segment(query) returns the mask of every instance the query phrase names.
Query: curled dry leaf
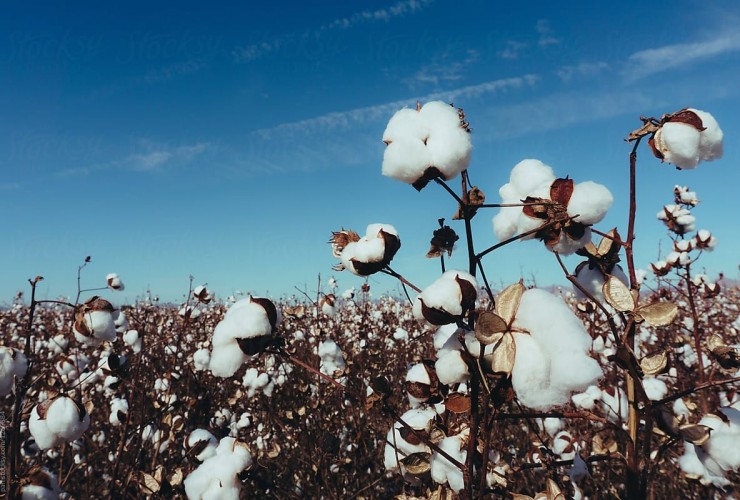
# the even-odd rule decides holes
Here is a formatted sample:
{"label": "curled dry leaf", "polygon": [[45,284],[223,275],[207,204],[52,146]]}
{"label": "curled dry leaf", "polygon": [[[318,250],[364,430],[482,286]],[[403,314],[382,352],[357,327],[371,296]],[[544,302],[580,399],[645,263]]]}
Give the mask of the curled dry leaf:
{"label": "curled dry leaf", "polygon": [[426,452],[417,452],[409,455],[400,460],[405,467],[407,472],[413,475],[421,475],[431,471],[431,454]]}
{"label": "curled dry leaf", "polygon": [[505,333],[494,348],[491,357],[491,368],[494,373],[502,373],[508,375],[512,372],[516,357],[516,344],[512,334],[510,333]]}
{"label": "curled dry leaf", "polygon": [[667,353],[664,351],[644,357],[640,362],[640,366],[645,374],[649,376],[653,376],[663,372],[667,366],[668,362],[668,358]]}
{"label": "curled dry leaf", "polygon": [[471,401],[470,397],[459,393],[453,393],[448,396],[444,404],[447,410],[453,413],[458,414],[466,413],[470,411],[471,407]]}
{"label": "curled dry leaf", "polygon": [[152,475],[142,471],[140,474],[140,478],[139,485],[141,492],[146,495],[153,495],[159,492],[161,488],[161,481],[159,481]]}
{"label": "curled dry leaf", "polygon": [[677,305],[670,302],[658,302],[640,307],[635,311],[635,321],[640,322],[645,321],[650,325],[655,327],[666,326],[672,323],[678,313],[678,309]]}
{"label": "curled dry leaf", "polygon": [[592,440],[592,450],[595,455],[605,455],[617,453],[618,449],[617,441],[611,435],[603,433],[596,433]]}
{"label": "curled dry leaf", "polygon": [[500,338],[502,333],[507,331],[508,326],[505,320],[497,314],[489,311],[482,311],[477,316],[475,328],[475,337],[481,344],[488,345],[498,341]]}
{"label": "curled dry leaf", "polygon": [[516,313],[519,307],[525,288],[522,280],[509,286],[500,293],[496,299],[496,305],[495,309],[498,314],[505,322],[507,326],[511,326]]}
{"label": "curled dry leaf", "polygon": [[707,426],[698,424],[690,424],[679,427],[679,433],[684,440],[688,441],[697,446],[701,446],[707,442],[710,436],[711,429]]}
{"label": "curled dry leaf", "polygon": [[622,312],[632,312],[635,308],[635,300],[629,288],[620,280],[613,276],[609,276],[602,288],[603,293],[606,300],[615,310]]}

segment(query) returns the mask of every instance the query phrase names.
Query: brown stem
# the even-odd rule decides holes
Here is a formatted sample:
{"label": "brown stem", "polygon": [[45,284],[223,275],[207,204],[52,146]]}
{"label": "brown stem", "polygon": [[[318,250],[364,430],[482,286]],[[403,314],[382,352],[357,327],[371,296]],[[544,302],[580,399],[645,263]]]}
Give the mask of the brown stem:
{"label": "brown stem", "polygon": [[[693,325],[692,326],[692,333],[697,360],[699,379],[700,384],[705,383],[706,379],[705,369],[703,361],[703,350],[701,342],[701,337],[700,320],[697,311],[694,294],[694,286],[691,280],[690,266],[686,265],[686,271],[685,280],[687,288],[687,296],[690,307]],[[704,413],[708,413],[708,403],[703,394],[700,397],[701,408]]]}
{"label": "brown stem", "polygon": [[400,281],[404,285],[408,286],[418,293],[422,293],[422,290],[410,282],[406,280],[403,276],[394,271],[390,266],[386,266],[385,268],[380,271],[384,273],[394,277]]}

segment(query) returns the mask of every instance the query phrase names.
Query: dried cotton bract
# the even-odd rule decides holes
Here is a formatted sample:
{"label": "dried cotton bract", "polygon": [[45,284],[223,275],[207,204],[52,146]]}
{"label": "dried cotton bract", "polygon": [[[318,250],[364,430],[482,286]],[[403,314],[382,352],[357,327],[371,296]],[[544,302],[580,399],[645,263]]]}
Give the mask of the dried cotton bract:
{"label": "dried cotton bract", "polygon": [[389,264],[401,246],[397,231],[392,225],[376,223],[368,226],[364,237],[360,238],[358,234],[349,230],[341,230],[332,233],[331,243],[333,255],[342,262],[333,267],[336,271],[347,269],[357,276],[368,276],[381,270]]}
{"label": "dried cotton bract", "polygon": [[464,120],[463,112],[441,101],[434,101],[416,109],[403,108],[392,116],[383,135],[383,140],[388,146],[384,153],[382,168],[383,175],[411,184],[418,190],[424,188],[428,182],[435,178],[451,179],[467,168],[470,162],[472,146],[468,124]]}
{"label": "dried cotton bract", "polygon": [[664,117],[661,125],[649,141],[655,156],[663,161],[671,163],[680,169],[694,169],[701,161],[710,161],[721,158],[723,153],[723,133],[714,117],[709,113],[696,109],[688,108]]}

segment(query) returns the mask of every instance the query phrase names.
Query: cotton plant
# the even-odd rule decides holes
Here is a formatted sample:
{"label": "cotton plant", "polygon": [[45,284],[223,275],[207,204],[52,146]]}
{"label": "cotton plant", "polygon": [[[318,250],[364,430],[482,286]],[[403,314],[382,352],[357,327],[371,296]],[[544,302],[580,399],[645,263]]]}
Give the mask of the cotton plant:
{"label": "cotton plant", "polygon": [[418,104],[416,109],[404,108],[394,114],[389,121],[383,135],[383,141],[387,146],[384,152],[382,168],[383,175],[410,184],[418,190],[422,189],[432,180],[438,178],[450,180],[467,168],[470,162],[472,149],[469,126],[462,111],[440,101],[431,101],[422,106]]}
{"label": "cotton plant", "polygon": [[586,245],[591,239],[591,226],[601,221],[613,202],[613,196],[605,186],[589,181],[576,184],[571,178],[556,178],[551,167],[536,159],[526,159],[517,164],[511,171],[509,182],[501,187],[499,191],[504,205],[519,205],[502,207],[493,220],[494,233],[499,240],[506,240],[518,234],[527,239],[535,238],[543,241],[549,250],[566,255],[570,254]]}

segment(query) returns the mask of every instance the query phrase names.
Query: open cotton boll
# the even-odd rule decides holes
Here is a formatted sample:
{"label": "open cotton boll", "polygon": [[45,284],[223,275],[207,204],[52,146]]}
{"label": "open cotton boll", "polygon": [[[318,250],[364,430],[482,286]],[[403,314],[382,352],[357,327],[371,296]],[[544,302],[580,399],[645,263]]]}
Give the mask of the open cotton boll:
{"label": "open cotton boll", "polygon": [[[387,471],[398,470],[401,465],[397,459],[401,460],[408,455],[419,452],[430,452],[429,447],[421,441],[417,444],[413,444],[405,440],[401,435],[400,430],[404,427],[400,422],[396,422],[388,432],[384,452],[384,466]],[[427,408],[423,409],[411,409],[405,412],[400,418],[414,429],[421,431],[429,431],[433,422],[436,417],[436,411],[432,408]]]}
{"label": "open cotton boll", "polygon": [[213,375],[226,378],[234,375],[234,374],[244,362],[248,361],[250,357],[242,352],[236,340],[232,339],[231,343],[218,346],[214,346],[210,356],[209,367]]}
{"label": "open cotton boll", "polygon": [[224,437],[219,444],[215,455],[207,459],[185,479],[184,483],[186,494],[189,500],[207,500],[211,499],[228,500],[238,500],[241,492],[241,483],[236,475],[251,465],[252,457],[245,445],[231,437]]}
{"label": "open cotton boll", "polygon": [[509,184],[512,186],[518,197],[522,198],[527,196],[540,186],[545,185],[549,186],[556,178],[553,169],[539,160],[535,159],[526,159],[519,162],[511,171]]}
{"label": "open cotton boll", "polygon": [[332,339],[328,339],[319,343],[318,354],[320,358],[320,368],[321,372],[332,377],[336,377],[338,373],[341,375],[345,368],[345,363],[344,354],[336,343]]}
{"label": "open cotton boll", "polygon": [[465,311],[474,307],[477,296],[478,284],[474,277],[467,272],[456,270],[447,271],[419,294],[413,304],[413,314],[417,320],[426,321],[435,325],[441,325],[455,322],[456,318],[461,317]]}
{"label": "open cotton boll", "polygon": [[575,185],[570,199],[568,205],[568,214],[572,216],[579,216],[574,218],[575,221],[583,224],[590,225],[596,224],[602,220],[613,203],[613,197],[611,193],[605,186],[589,181],[585,181]]}
{"label": "open cotton boll", "polygon": [[90,416],[84,409],[79,407],[72,399],[62,396],[53,401],[49,407],[46,414],[46,418],[48,429],[60,437],[68,441],[72,441],[77,439],[86,431],[90,424]]}
{"label": "open cotton boll", "polygon": [[689,108],[689,110],[697,114],[702,121],[702,125],[706,128],[700,134],[699,154],[702,161],[712,161],[721,158],[723,154],[723,133],[717,121],[710,113],[697,109]]}
{"label": "open cotton boll", "polygon": [[196,429],[191,432],[186,441],[186,449],[190,452],[192,452],[198,461],[202,462],[216,454],[218,442],[216,438],[208,430],[202,429]]}
{"label": "open cotton boll", "polygon": [[42,450],[50,449],[63,441],[59,436],[50,430],[46,419],[41,419],[38,412],[38,405],[33,408],[33,409],[29,418],[28,425],[29,431],[33,437],[38,448]]}
{"label": "open cotton boll", "polygon": [[83,344],[93,346],[98,346],[105,341],[111,341],[115,339],[116,333],[115,322],[111,312],[102,310],[97,310],[84,313],[82,322],[87,330],[78,327],[77,321],[73,328],[76,339]]}
{"label": "open cotton boll", "polygon": [[[602,272],[596,267],[590,268],[588,263],[584,262],[582,266],[580,266],[576,269],[575,278],[578,283],[592,296],[596,299],[602,302],[604,301],[603,292],[603,286],[605,282],[605,278]],[[615,265],[611,270],[610,275],[615,277],[627,286],[629,284],[629,280],[620,265]],[[573,290],[577,299],[582,300],[587,299],[586,295],[578,288],[574,286]]]}
{"label": "open cotton boll", "polygon": [[702,447],[706,452],[724,471],[737,470],[740,466],[740,411],[734,408],[720,408],[720,412],[723,413],[728,422],[723,421],[722,419],[715,415],[710,414],[705,416],[700,420],[699,425],[705,425],[712,429],[710,438]]}
{"label": "open cotton boll", "polygon": [[[432,480],[440,484],[448,483],[450,488],[457,494],[464,488],[463,472],[456,466],[438,452],[434,451],[430,459]],[[467,451],[463,449],[463,442],[461,436],[451,436],[443,439],[439,444],[439,448],[455,459],[459,462],[464,464],[467,456]]]}
{"label": "open cotton boll", "polygon": [[588,356],[592,340],[580,321],[560,297],[540,289],[530,289],[523,293],[513,326],[530,334],[514,334],[517,351],[512,377],[512,384],[521,402],[534,409],[544,409],[563,404],[568,401],[572,392],[582,391],[597,381],[603,374],[597,361]]}
{"label": "open cotton boll", "polygon": [[682,169],[691,169],[696,167],[700,161],[699,145],[700,143],[700,132],[694,127],[685,123],[675,122],[670,122],[663,125],[655,134],[655,147],[662,153],[665,161],[673,164]]}
{"label": "open cotton boll", "polygon": [[450,351],[444,350],[439,352],[438,359],[435,364],[435,370],[438,378],[441,383],[446,385],[467,382],[470,377],[468,366],[462,358],[461,350],[452,350]]}
{"label": "open cotton boll", "polygon": [[383,140],[387,145],[383,156],[382,174],[412,184],[419,190],[427,184],[422,180],[430,167],[435,167],[441,176],[448,180],[452,179],[469,165],[472,146],[467,126],[462,123],[458,110],[440,101],[426,103],[420,110],[402,109],[391,118],[383,134]]}
{"label": "open cotton boll", "polygon": [[[698,478],[702,484],[706,485],[711,484],[722,489],[730,483],[716,464],[708,464],[711,459],[701,447],[697,447],[688,442],[684,442],[684,454],[678,460],[678,464],[682,471],[691,477]],[[710,465],[710,467],[705,466]]]}
{"label": "open cotton boll", "polygon": [[463,329],[458,328],[456,324],[450,323],[439,327],[435,332],[433,339],[433,345],[436,350],[446,349],[449,350],[462,349],[462,345],[458,338]]}
{"label": "open cotton boll", "polygon": [[14,385],[14,378],[21,378],[26,374],[27,368],[27,360],[24,354],[20,351],[13,348],[2,346],[0,349],[0,397],[3,397],[10,393]]}
{"label": "open cotton boll", "polygon": [[109,273],[106,277],[107,286],[112,289],[118,291],[123,291],[126,287],[117,273]]}
{"label": "open cotton boll", "polygon": [[664,381],[655,377],[645,377],[643,380],[643,385],[646,394],[650,400],[654,401],[658,401],[662,399],[666,396],[668,392],[668,388]]}
{"label": "open cotton boll", "polygon": [[20,490],[21,496],[21,500],[57,500],[62,493],[58,480],[56,475],[45,468],[36,467],[32,468],[26,476],[21,480],[23,485]]}

